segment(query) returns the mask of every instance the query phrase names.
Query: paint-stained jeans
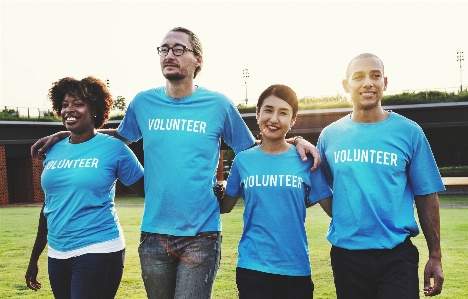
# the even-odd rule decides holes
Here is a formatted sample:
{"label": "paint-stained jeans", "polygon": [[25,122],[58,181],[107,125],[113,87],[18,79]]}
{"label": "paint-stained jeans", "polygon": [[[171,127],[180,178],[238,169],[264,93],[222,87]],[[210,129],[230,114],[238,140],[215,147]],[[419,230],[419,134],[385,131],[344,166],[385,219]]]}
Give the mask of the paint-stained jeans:
{"label": "paint-stained jeans", "polygon": [[142,232],[138,249],[144,284],[149,299],[203,299],[211,297],[213,283],[220,263],[221,249],[221,232],[206,232],[200,233],[195,236],[183,237]]}

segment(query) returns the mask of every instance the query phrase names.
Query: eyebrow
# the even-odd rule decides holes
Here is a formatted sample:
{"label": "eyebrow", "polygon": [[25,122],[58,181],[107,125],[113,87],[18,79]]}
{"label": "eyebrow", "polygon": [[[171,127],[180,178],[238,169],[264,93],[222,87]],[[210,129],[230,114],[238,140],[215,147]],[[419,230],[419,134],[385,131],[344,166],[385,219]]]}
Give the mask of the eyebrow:
{"label": "eyebrow", "polygon": [[[268,105],[264,105],[264,108],[276,108],[274,106]],[[279,108],[279,110],[283,110],[288,111],[290,110],[287,108]]]}
{"label": "eyebrow", "polygon": [[[176,43],[175,42],[174,47],[177,46],[183,46],[188,48],[188,46],[178,43]],[[168,47],[170,46],[166,43],[164,44],[160,45],[162,46],[166,46]]]}
{"label": "eyebrow", "polygon": [[[382,74],[382,71],[380,70],[371,70],[370,73],[378,73]],[[352,74],[352,75],[361,74],[365,73],[365,71],[357,71],[353,73]]]}

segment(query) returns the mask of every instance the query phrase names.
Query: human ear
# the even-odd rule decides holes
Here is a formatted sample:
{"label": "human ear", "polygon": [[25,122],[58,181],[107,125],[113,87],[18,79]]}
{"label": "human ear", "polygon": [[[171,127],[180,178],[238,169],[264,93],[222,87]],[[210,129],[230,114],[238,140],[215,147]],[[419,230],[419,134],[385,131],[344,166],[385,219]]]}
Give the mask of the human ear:
{"label": "human ear", "polygon": [[297,115],[293,117],[290,124],[290,128],[292,128],[294,125],[297,119]]}
{"label": "human ear", "polygon": [[343,79],[342,81],[342,85],[346,93],[349,93],[348,83],[347,79]]}
{"label": "human ear", "polygon": [[386,91],[388,82],[387,77],[384,77],[384,82],[383,91]]}

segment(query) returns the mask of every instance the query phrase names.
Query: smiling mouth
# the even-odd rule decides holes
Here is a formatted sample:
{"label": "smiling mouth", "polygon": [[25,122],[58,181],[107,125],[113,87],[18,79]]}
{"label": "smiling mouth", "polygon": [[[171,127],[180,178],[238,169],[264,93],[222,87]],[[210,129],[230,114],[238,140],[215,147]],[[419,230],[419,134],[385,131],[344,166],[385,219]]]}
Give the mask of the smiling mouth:
{"label": "smiling mouth", "polygon": [[266,126],[269,130],[274,131],[279,130],[279,128],[275,126],[267,126],[269,125]]}
{"label": "smiling mouth", "polygon": [[66,124],[70,124],[78,122],[77,121],[77,119],[78,118],[69,116],[64,119]]}

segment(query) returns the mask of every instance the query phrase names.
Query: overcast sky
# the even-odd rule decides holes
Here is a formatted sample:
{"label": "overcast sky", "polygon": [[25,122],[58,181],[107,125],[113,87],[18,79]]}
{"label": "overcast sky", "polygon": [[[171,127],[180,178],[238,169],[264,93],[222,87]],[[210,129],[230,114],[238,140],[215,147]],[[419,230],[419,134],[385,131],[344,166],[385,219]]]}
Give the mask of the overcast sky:
{"label": "overcast sky", "polygon": [[248,105],[253,105],[262,90],[274,83],[287,84],[295,90],[299,97],[343,94],[341,83],[349,60],[362,52],[370,52],[379,56],[385,64],[385,73],[389,82],[387,94],[411,90],[438,90],[455,91],[460,88],[460,65],[457,59],[457,51],[464,51],[462,85],[468,86],[467,64],[468,58],[468,1],[213,1],[9,1],[1,0],[1,80],[0,106],[43,108],[52,107],[46,97],[51,84],[62,77],[71,76],[79,79],[91,75],[104,80],[109,79],[113,96],[125,96],[128,104],[137,92],[165,84],[159,65],[159,57],[156,50],[167,31],[177,26],[187,27],[199,35],[204,49],[204,67],[194,83],[224,93],[237,104],[245,102],[246,89],[243,70],[248,68],[247,89]]}

